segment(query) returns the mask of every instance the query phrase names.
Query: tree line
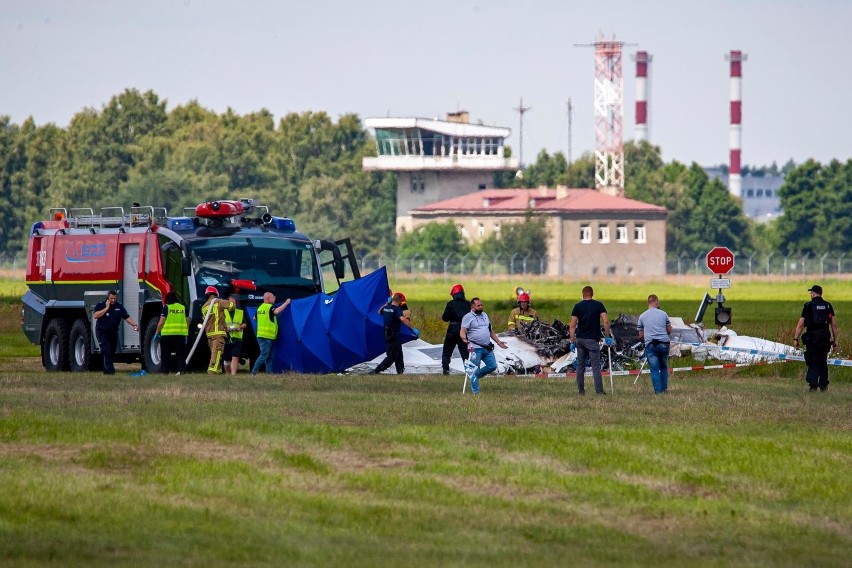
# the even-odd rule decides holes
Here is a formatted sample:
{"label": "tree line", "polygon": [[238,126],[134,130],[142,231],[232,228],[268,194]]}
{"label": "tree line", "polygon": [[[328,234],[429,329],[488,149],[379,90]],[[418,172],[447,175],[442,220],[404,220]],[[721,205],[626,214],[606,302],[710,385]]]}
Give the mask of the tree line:
{"label": "tree line", "polygon": [[[30,224],[45,217],[50,207],[103,207],[139,203],[167,208],[172,215],[206,200],[252,197],[269,206],[273,213],[294,218],[299,229],[314,238],[332,239],[349,236],[362,255],[371,252],[407,255],[474,251],[490,255],[508,251],[543,249],[547,236],[544,221],[531,214],[522,222],[508,227],[470,249],[452,223],[429,225],[397,239],[394,231],[396,183],[394,174],[363,172],[361,158],[375,154],[375,146],[356,114],[346,114],[333,121],[325,112],[290,113],[276,121],[267,109],[240,116],[230,109],[218,115],[194,101],[170,109],[153,91],[127,90],[113,97],[102,109],[82,109],[64,129],[51,124],[39,126],[30,118],[19,125],[0,115],[0,250],[15,252],[25,248]],[[787,179],[779,193],[784,215],[768,223],[756,223],[746,218],[739,203],[719,180],[711,180],[698,164],[664,163],[658,146],[628,142],[625,146],[625,195],[669,209],[667,247],[670,252],[707,250],[718,244],[739,252],[776,250],[784,254],[844,250],[852,247],[852,161],[823,164],[811,160],[797,167],[786,163]],[[518,178],[512,171],[495,175],[494,187],[529,187],[546,186],[594,187],[594,157],[587,153],[569,165],[563,154],[542,151]]]}

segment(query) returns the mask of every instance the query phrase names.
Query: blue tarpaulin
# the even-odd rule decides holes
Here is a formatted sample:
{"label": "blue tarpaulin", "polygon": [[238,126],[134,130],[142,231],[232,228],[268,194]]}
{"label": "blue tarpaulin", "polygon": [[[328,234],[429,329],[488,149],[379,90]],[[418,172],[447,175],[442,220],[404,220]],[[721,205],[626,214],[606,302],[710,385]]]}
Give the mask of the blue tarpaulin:
{"label": "blue tarpaulin", "polygon": [[[271,372],[278,373],[287,371],[318,374],[341,372],[354,365],[371,360],[385,352],[384,325],[379,309],[387,303],[389,289],[386,268],[382,268],[357,280],[343,283],[335,295],[319,294],[307,298],[294,300],[279,316],[279,334],[273,345]],[[402,326],[401,335],[403,343],[414,340],[413,332],[406,326]],[[255,330],[257,329],[256,308],[248,308],[247,312]]]}

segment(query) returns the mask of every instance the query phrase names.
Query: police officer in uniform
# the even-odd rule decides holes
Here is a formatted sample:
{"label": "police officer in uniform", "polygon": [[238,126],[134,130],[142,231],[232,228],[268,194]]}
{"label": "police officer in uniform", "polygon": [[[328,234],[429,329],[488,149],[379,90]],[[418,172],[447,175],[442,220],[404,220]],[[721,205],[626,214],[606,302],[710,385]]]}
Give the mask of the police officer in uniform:
{"label": "police officer in uniform", "polygon": [[386,344],[386,356],[372,373],[377,374],[382,372],[394,364],[397,374],[402,374],[404,370],[404,359],[400,334],[402,325],[409,327],[414,332],[415,337],[419,337],[419,331],[410,321],[406,319],[400,306],[405,300],[404,295],[398,292],[392,295],[390,302],[382,307],[379,311],[384,321],[384,336]]}
{"label": "police officer in uniform", "polygon": [[155,337],[159,337],[162,361],[161,372],[167,374],[173,371],[177,371],[177,376],[186,373],[186,347],[188,336],[188,327],[189,321],[186,316],[185,307],[179,302],[175,292],[169,291],[166,296],[157,327]]}
{"label": "police officer in uniform", "polygon": [[242,353],[243,337],[243,331],[247,325],[244,319],[244,310],[240,309],[238,301],[234,295],[229,298],[233,303],[235,307],[231,310],[225,312],[226,329],[228,330],[230,341],[226,346],[225,353],[225,358],[226,362],[230,359],[230,374],[236,377],[240,357]]}
{"label": "police officer in uniform", "polygon": [[[806,378],[811,392],[819,390],[826,391],[829,383],[827,357],[832,348],[837,349],[838,331],[833,306],[822,298],[823,288],[817,284],[808,289],[812,300],[804,305],[794,333],[794,346],[799,347],[800,339],[805,346],[805,361],[807,368]],[[802,334],[803,328],[807,328],[806,332]]]}
{"label": "police officer in uniform", "polygon": [[103,373],[110,375],[115,374],[114,360],[118,345],[118,330],[122,320],[126,321],[137,333],[140,327],[130,316],[122,304],[117,301],[117,291],[110,290],[105,301],[98,302],[94,309],[93,316],[96,321],[95,326],[95,334],[103,356]]}
{"label": "police officer in uniform", "polygon": [[271,372],[269,362],[272,356],[272,349],[274,341],[277,336],[279,327],[277,317],[291,302],[289,298],[283,303],[278,306],[274,306],[276,296],[270,292],[266,292],[263,296],[263,302],[258,308],[256,313],[257,329],[256,335],[260,353],[251,371],[252,376],[257,374],[262,366],[265,367],[267,373]]}
{"label": "police officer in uniform", "polygon": [[508,329],[518,332],[518,323],[523,322],[529,324],[539,319],[539,315],[536,310],[530,307],[530,297],[527,292],[523,292],[518,295],[518,307],[514,308],[510,313],[508,323]]}
{"label": "police officer in uniform", "polygon": [[451,288],[450,293],[452,300],[447,303],[442,316],[442,321],[449,322],[443,345],[442,358],[442,367],[444,376],[449,374],[449,366],[454,348],[459,350],[463,363],[467,361],[469,349],[466,343],[462,340],[460,335],[462,318],[471,311],[471,303],[465,297],[465,292],[462,284],[456,284]]}

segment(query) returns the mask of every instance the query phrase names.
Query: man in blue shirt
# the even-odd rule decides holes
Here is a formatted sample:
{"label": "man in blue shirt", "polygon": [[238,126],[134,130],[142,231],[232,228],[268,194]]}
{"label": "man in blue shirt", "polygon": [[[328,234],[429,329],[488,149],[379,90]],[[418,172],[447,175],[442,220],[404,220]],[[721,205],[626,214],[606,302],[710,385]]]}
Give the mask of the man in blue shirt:
{"label": "man in blue shirt", "polygon": [[393,294],[390,302],[382,307],[379,311],[384,321],[384,334],[386,345],[386,356],[372,374],[379,374],[394,364],[397,374],[402,374],[404,370],[404,359],[400,334],[401,326],[404,325],[413,330],[415,337],[419,337],[419,332],[404,315],[400,305],[406,301],[405,296],[400,292]]}
{"label": "man in blue shirt", "polygon": [[651,294],[647,298],[648,309],[640,315],[637,325],[640,340],[645,342],[645,355],[649,365],[654,392],[660,394],[667,392],[668,376],[668,361],[672,326],[667,313],[660,309],[658,296]]}
{"label": "man in blue shirt", "polygon": [[[497,369],[496,358],[493,352],[495,343],[505,350],[509,347],[493,332],[488,316],[484,311],[483,302],[478,298],[472,298],[471,303],[471,311],[463,317],[461,324],[460,337],[469,346],[470,356],[465,366],[466,372],[470,377],[471,389],[472,394],[479,395],[479,379]],[[480,362],[484,363],[485,367],[479,368]]]}

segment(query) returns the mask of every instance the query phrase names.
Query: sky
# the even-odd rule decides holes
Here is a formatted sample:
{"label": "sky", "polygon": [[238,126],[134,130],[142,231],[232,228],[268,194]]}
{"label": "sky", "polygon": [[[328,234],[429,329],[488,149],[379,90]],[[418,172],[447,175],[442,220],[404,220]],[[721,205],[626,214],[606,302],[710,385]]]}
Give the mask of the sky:
{"label": "sky", "polygon": [[100,109],[124,89],[153,90],[170,109],[193,100],[219,114],[229,108],[242,115],[265,108],[279,118],[290,112],[324,111],[334,119],[350,112],[362,117],[411,116],[443,119],[448,111],[467,110],[473,122],[512,128],[508,143],[518,152],[519,101],[531,109],[524,114],[523,162],[532,162],[540,150],[567,153],[569,138],[567,100],[573,101],[572,157],[594,150],[594,48],[575,45],[594,43],[600,36],[624,42],[624,140],[634,139],[635,54],[640,49],[652,54],[649,106],[650,141],[661,148],[664,159],[709,166],[728,162],[730,69],[725,57],[734,48],[749,55],[743,67],[742,164],[753,166],[852,158],[852,33],[852,1],[844,0],[632,0],[433,0],[424,3],[401,0],[254,0],[62,0],[0,0],[0,114],[19,124],[31,116],[37,124],[67,126],[72,116],[86,107]]}

